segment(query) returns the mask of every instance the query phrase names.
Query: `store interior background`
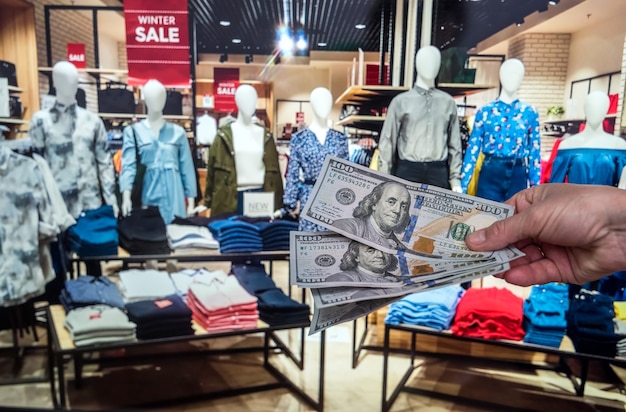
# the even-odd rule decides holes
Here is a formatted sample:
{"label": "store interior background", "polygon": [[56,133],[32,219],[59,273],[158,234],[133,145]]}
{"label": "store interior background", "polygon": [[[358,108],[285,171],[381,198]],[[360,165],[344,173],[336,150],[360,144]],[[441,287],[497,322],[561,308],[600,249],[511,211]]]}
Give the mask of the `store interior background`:
{"label": "store interior background", "polygon": [[[620,96],[615,130],[626,136],[626,114],[624,110],[624,92],[626,88],[626,0],[561,0],[558,5],[524,17],[523,24],[517,25],[512,17],[511,24],[481,40],[468,53],[477,54],[500,55],[519,58],[525,63],[526,75],[519,93],[520,99],[538,107],[542,122],[547,120],[546,109],[554,105],[567,106],[572,81],[613,72],[620,72],[607,90],[608,83],[593,84],[591,90],[597,88]],[[268,84],[267,93],[259,99],[259,108],[267,111],[275,136],[280,133],[278,125],[295,121],[295,106],[281,106],[276,102],[288,100],[305,102],[302,106],[306,119],[310,119],[307,101],[312,88],[321,86],[329,88],[336,99],[349,87],[350,72],[358,51],[311,51],[308,57],[290,60],[285,58],[260,78],[269,54],[253,54],[253,62],[245,64],[245,54],[229,53],[228,61],[219,63],[221,52],[200,52],[195,81],[201,83],[213,79],[213,67],[239,67],[241,80]],[[358,370],[349,369],[347,340],[351,332],[350,326],[339,326],[331,336],[331,343],[335,338],[337,351],[331,350],[328,358],[340,360],[329,368],[327,378],[329,409],[351,403],[365,409],[378,406],[380,365],[377,355],[369,354]],[[36,56],[35,60],[18,75],[22,88],[26,89],[23,100],[28,102],[24,118],[28,119],[39,107],[38,98],[49,90],[48,77],[39,73],[38,67],[47,67],[44,21],[44,5],[87,5],[120,7],[122,3],[116,0],[90,1],[52,1],[28,0],[34,7],[34,38],[22,43],[9,36],[0,36],[0,55],[17,44],[24,52],[24,56]],[[66,59],[66,43],[85,42],[88,67],[94,67],[91,12],[63,11],[51,14],[52,63]],[[126,70],[125,30],[122,12],[100,12],[98,21],[100,69]],[[493,89],[469,96],[464,103],[479,107],[497,97],[497,75],[498,63],[478,65],[476,84],[494,85]],[[0,398],[9,399],[15,404],[32,405],[32,399],[46,406],[46,385],[38,390],[1,388]],[[372,381],[366,391],[372,393],[372,401],[361,399],[362,389],[345,395],[334,383],[341,385],[342,378],[349,378],[355,382]],[[281,405],[286,410],[301,410],[302,406],[285,394],[277,404],[271,397],[266,407]],[[493,278],[483,279],[483,286],[506,286],[521,296],[526,296],[530,288],[518,288]],[[398,410],[408,410],[432,405],[406,398],[398,404]],[[0,0],[0,22],[13,18],[4,11],[18,3],[14,0]],[[249,397],[234,403],[215,404],[225,409],[234,406],[252,408],[256,401]],[[96,91],[86,86],[88,109],[97,113]],[[582,99],[578,99],[566,117],[582,118]],[[378,64],[381,56],[375,51],[366,51],[365,63]],[[479,356],[488,357],[488,349],[475,347],[468,350]],[[505,371],[500,378],[512,385],[517,378]],[[341,105],[335,105],[330,117],[336,120],[340,117]],[[446,373],[445,364],[433,381],[444,375],[454,375],[449,368]],[[206,0],[216,4],[227,1],[236,5],[245,2],[233,0]],[[438,404],[439,410],[450,410],[455,404]],[[544,375],[540,374],[528,379],[537,380],[542,387]],[[600,385],[592,390],[592,396],[602,396]],[[109,74],[106,78],[124,80],[124,75]],[[93,81],[89,75],[81,73],[82,81]],[[482,0],[487,3],[502,0]],[[79,395],[87,399],[90,393]],[[483,386],[494,382],[484,381]],[[29,85],[38,84],[38,89]],[[260,4],[266,0],[256,0]]]}

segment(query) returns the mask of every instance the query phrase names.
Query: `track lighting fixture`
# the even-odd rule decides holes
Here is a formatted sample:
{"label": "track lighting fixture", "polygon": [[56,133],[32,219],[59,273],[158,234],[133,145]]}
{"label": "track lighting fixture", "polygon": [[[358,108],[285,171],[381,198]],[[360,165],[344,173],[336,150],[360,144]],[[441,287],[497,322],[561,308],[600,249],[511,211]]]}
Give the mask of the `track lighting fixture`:
{"label": "track lighting fixture", "polygon": [[222,63],[226,62],[227,60],[228,62],[228,55],[226,53],[222,53],[219,58],[219,62]]}
{"label": "track lighting fixture", "polygon": [[248,64],[252,62],[253,62],[253,55],[251,54],[249,54],[245,56],[245,63]]}

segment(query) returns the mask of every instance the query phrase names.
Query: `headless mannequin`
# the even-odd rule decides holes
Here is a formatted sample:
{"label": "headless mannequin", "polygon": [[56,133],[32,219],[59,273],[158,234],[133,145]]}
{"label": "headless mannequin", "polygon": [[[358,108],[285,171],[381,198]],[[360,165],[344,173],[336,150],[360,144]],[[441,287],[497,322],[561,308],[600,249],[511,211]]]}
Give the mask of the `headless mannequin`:
{"label": "headless mannequin", "polygon": [[[143,87],[145,103],[148,111],[147,124],[152,131],[154,135],[158,138],[161,129],[165,123],[163,115],[163,109],[165,105],[166,97],[166,89],[159,81],[151,79]],[[131,193],[130,189],[123,192],[122,209],[122,214],[125,216],[129,215],[132,209]],[[195,199],[192,197],[187,197],[187,215],[190,216],[194,214],[195,204]]]}
{"label": "headless mannequin", "polygon": [[525,69],[523,64],[520,60],[512,58],[507,60],[501,65],[499,74],[501,85],[501,91],[499,99],[505,103],[510,104],[517,99],[517,93],[524,77]]}
{"label": "headless mannequin", "polygon": [[585,99],[584,108],[586,119],[586,125],[584,130],[577,134],[564,139],[558,149],[583,148],[614,149],[626,150],[626,140],[605,132],[603,128],[603,122],[608,111],[609,103],[609,98],[605,93],[598,91],[590,93]]}
{"label": "headless mannequin", "polygon": [[331,92],[327,89],[322,87],[318,87],[311,92],[310,97],[310,103],[312,107],[314,115],[313,120],[308,128],[315,134],[321,145],[324,145],[329,128],[328,125],[328,119],[333,103]]}
{"label": "headless mannequin", "polygon": [[[236,155],[239,151],[240,156],[235,155],[235,159],[237,171],[238,190],[244,190],[254,188],[259,188],[263,186],[263,182],[251,183],[250,178],[258,180],[258,174],[264,167],[263,161],[264,143],[264,128],[258,125],[254,120],[258,98],[256,90],[251,85],[242,85],[237,88],[235,95],[235,102],[238,109],[237,119],[231,125],[234,149]],[[246,154],[246,159],[243,158],[244,150]]]}

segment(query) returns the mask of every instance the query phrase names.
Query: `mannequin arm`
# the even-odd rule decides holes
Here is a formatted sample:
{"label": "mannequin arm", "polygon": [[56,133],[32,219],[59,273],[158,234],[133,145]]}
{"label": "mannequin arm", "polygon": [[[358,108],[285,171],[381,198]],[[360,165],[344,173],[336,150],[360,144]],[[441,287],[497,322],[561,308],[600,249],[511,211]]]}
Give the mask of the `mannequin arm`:
{"label": "mannequin arm", "polygon": [[122,216],[128,216],[132,210],[131,191],[127,190],[122,193],[122,208],[121,210]]}
{"label": "mannequin arm", "polygon": [[622,170],[619,181],[618,186],[618,188],[622,189],[626,189],[626,168],[625,166]]}
{"label": "mannequin arm", "polygon": [[195,199],[192,197],[187,197],[187,208],[186,213],[187,211],[187,216],[194,216],[196,212],[195,209]]}
{"label": "mannequin arm", "polygon": [[113,209],[114,216],[117,218],[119,215],[120,210],[119,209],[117,202],[116,202],[111,205]]}
{"label": "mannequin arm", "polygon": [[452,191],[456,192],[457,193],[463,193],[462,187],[460,185],[456,185],[452,187]]}

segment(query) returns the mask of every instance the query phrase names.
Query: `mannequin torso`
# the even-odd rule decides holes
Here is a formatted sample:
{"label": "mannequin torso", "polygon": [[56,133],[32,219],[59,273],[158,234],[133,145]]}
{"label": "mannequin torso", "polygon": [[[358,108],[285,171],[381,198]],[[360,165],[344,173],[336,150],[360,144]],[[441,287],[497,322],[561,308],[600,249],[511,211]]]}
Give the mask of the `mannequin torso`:
{"label": "mannequin torso", "polygon": [[253,119],[255,114],[258,97],[254,87],[247,85],[242,85],[237,89],[235,98],[238,110],[238,115],[236,120],[230,125],[233,137],[233,147],[235,154],[235,161],[237,173],[237,182],[238,190],[244,190],[254,188],[262,188],[264,181],[265,166],[263,161],[264,141],[264,128],[255,123]]}

